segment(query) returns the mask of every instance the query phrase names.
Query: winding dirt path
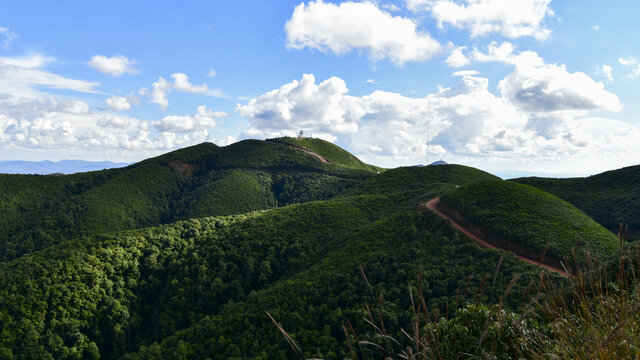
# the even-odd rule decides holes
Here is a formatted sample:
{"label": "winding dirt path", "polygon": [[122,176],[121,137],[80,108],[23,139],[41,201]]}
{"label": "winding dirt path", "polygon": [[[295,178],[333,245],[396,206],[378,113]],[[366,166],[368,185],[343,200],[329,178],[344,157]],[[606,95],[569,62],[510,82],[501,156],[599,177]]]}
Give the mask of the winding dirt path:
{"label": "winding dirt path", "polygon": [[[481,238],[469,230],[440,210],[439,206],[440,204],[440,198],[436,198],[426,203],[427,208],[446,220],[447,220],[454,226],[470,238],[478,243],[483,247],[507,251],[509,250],[499,247]],[[515,255],[522,260],[533,265],[541,267],[553,272],[555,272],[565,276],[571,276],[565,270],[551,265],[546,264],[528,257],[523,256],[514,252]]]}

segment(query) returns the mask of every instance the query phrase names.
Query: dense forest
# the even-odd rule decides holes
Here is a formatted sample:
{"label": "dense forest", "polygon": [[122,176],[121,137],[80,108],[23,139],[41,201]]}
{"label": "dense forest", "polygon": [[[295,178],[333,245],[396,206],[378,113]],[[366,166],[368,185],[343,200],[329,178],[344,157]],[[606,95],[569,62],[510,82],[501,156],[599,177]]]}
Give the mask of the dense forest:
{"label": "dense forest", "polygon": [[[485,172],[457,164],[384,170],[365,164],[336,146],[318,139],[281,138],[264,141],[247,141],[221,148],[209,143],[184,149],[120,169],[63,176],[0,176],[2,215],[0,278],[0,359],[219,359],[242,358],[271,359],[312,358],[399,358],[402,351],[426,344],[422,352],[429,357],[456,358],[463,353],[478,355],[497,354],[496,358],[537,357],[563,334],[561,318],[576,303],[589,303],[596,295],[611,296],[618,294],[608,286],[612,274],[626,274],[637,267],[638,249],[621,243],[574,207],[542,191],[502,180]],[[520,210],[537,216],[515,213],[534,229],[565,227],[566,234],[553,240],[549,255],[565,256],[575,242],[568,225],[583,224],[580,234],[596,252],[578,260],[583,264],[590,261],[590,274],[603,274],[579,300],[571,295],[583,273],[575,279],[554,274],[524,262],[510,252],[482,248],[423,205],[437,196],[464,210],[481,205],[483,197],[472,194],[506,193],[504,207],[518,198]],[[531,309],[544,298],[547,304],[564,303],[554,315],[542,316]],[[538,238],[521,228],[526,244],[536,249],[549,240],[548,235]],[[616,278],[618,291],[634,293],[634,280]],[[551,200],[556,211],[551,217],[533,206]],[[488,213],[474,220],[501,232]],[[615,337],[604,345],[617,347],[624,338]],[[508,227],[526,224],[515,215]]]}

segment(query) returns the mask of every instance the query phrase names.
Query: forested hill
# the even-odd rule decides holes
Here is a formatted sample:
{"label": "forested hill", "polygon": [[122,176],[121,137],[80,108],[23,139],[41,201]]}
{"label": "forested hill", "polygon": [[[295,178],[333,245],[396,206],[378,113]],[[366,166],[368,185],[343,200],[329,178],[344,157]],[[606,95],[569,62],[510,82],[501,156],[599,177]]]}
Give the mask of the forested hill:
{"label": "forested hill", "polygon": [[640,235],[640,165],[610,171],[583,178],[573,178],[561,179],[532,177],[512,179],[512,181],[530,185],[557,196],[577,207],[596,221],[612,231],[617,232],[620,224],[628,225],[630,234]]}
{"label": "forested hill", "polygon": [[[349,354],[341,327],[347,318],[360,334],[370,334],[370,327],[363,319],[365,306],[371,299],[359,267],[363,268],[376,293],[384,293],[386,326],[395,337],[402,338],[401,328],[407,329],[413,314],[406,286],[411,283],[417,294],[418,274],[422,277],[421,290],[429,307],[444,314],[458,302],[482,292],[484,301],[496,303],[516,273],[522,278],[511,288],[510,306],[517,307],[538,269],[507,253],[483,249],[462,237],[440,217],[420,207],[425,201],[473,181],[497,179],[492,175],[465,166],[450,165],[393,169],[366,180],[338,197],[240,215],[187,220],[152,228],[85,237],[65,241],[0,265],[0,353],[7,358],[68,359],[72,358],[103,359],[129,358],[222,359],[234,358],[291,359],[291,349],[264,312],[272,313],[302,345],[308,357],[343,358]],[[481,285],[488,274],[495,277],[491,287]]]}
{"label": "forested hill", "polygon": [[[385,170],[368,165],[334,145],[317,139],[280,138],[263,141],[248,140],[224,147],[206,143],[173,152],[120,169],[63,176],[0,176],[0,359],[228,359],[359,358],[381,358],[379,347],[390,338],[411,344],[404,331],[416,328],[436,334],[446,355],[433,358],[457,358],[466,353],[479,357],[495,353],[498,341],[506,345],[498,358],[540,358],[522,333],[556,335],[553,321],[530,313],[540,291],[551,285],[564,289],[571,280],[523,261],[511,252],[482,248],[424,205],[438,196],[459,208],[473,222],[538,251],[548,238],[538,239],[536,233],[552,236],[555,227],[564,226],[568,232],[550,242],[549,256],[564,256],[577,239],[570,233],[579,230],[601,260],[624,251],[617,246],[596,246],[599,241],[610,241],[612,236],[589,220],[579,210],[540,190],[504,181],[481,170],[459,165],[408,167]],[[266,313],[277,320],[303,350],[299,357]],[[380,346],[353,350],[357,338]],[[507,212],[513,212],[506,225],[498,222]],[[558,213],[546,214],[545,207],[548,202]],[[384,330],[373,329],[374,315]],[[606,326],[605,338],[618,325]],[[474,211],[488,211],[474,219]],[[557,221],[566,214],[572,221]]]}
{"label": "forested hill", "polygon": [[327,199],[383,170],[363,163],[335,145],[319,139],[280,138],[264,141],[246,140],[221,148],[209,142],[175,151],[122,168],[68,175],[16,175],[0,174],[0,259],[11,259],[60,241],[78,236],[145,227],[196,217],[237,214],[307,201]]}

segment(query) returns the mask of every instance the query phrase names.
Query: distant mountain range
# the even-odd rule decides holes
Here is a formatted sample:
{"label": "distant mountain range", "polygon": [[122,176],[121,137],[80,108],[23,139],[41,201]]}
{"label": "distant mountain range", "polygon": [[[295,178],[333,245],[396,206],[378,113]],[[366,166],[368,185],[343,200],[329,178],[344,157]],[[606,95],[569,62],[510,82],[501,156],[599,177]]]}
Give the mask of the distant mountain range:
{"label": "distant mountain range", "polygon": [[17,160],[15,161],[0,161],[0,173],[11,174],[53,174],[57,173],[66,174],[102,170],[106,169],[124,167],[132,163],[119,163],[107,161],[96,162],[92,161],[72,160],[64,160],[55,162],[51,161],[27,161]]}

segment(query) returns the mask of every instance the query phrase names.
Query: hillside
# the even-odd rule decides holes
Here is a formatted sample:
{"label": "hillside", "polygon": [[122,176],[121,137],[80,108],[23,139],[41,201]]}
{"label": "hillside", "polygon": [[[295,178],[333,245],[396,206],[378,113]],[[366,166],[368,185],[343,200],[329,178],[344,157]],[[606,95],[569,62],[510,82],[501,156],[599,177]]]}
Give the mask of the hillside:
{"label": "hillside", "polygon": [[619,246],[617,238],[609,231],[598,224],[572,205],[552,195],[530,186],[506,181],[489,181],[469,184],[444,194],[441,199],[445,211],[476,228],[477,232],[499,244],[501,248],[507,248],[537,261],[546,252],[545,256],[551,263],[561,267],[560,262],[564,262],[565,266],[569,266],[567,259],[572,259],[572,248],[578,252],[578,256],[582,259],[582,250],[589,249],[592,255],[602,258],[610,256]]}
{"label": "hillside", "polygon": [[[307,201],[328,199],[378,173],[376,169],[351,158],[348,162],[325,163],[308,153],[274,141],[245,140],[225,147],[219,147],[209,142],[175,151],[122,168],[68,175],[16,175],[0,174],[0,259],[12,259],[60,241],[78,236],[145,227],[196,217],[237,214]],[[333,159],[345,151],[330,143],[314,139],[313,144]]]}
{"label": "hillside", "polygon": [[531,177],[509,180],[516,182],[533,186],[559,197],[575,206],[608,229],[617,233],[621,223],[629,226],[629,234],[640,235],[640,166],[632,166],[583,178],[574,178],[562,179]]}
{"label": "hillside", "polygon": [[[370,327],[363,319],[366,304],[372,300],[359,267],[365,272],[376,293],[384,293],[385,303],[384,314],[389,332],[400,338],[413,316],[407,285],[424,294],[428,308],[443,314],[480,294],[484,302],[496,303],[516,273],[521,278],[512,287],[508,305],[516,309],[526,292],[526,286],[539,270],[509,254],[481,248],[464,237],[437,216],[418,205],[445,192],[491,175],[471,168],[445,165],[434,167],[392,169],[367,180],[335,198],[238,215],[187,220],[157,227],[68,240],[0,265],[0,353],[22,357],[51,358],[149,359],[168,356],[193,359],[241,357],[279,359],[291,358],[291,348],[264,313],[269,311],[303,346],[308,357],[347,357],[348,349],[341,328],[347,318],[360,334],[370,334]],[[495,277],[491,285],[483,285],[489,275]]]}
{"label": "hillside", "polygon": [[[509,252],[482,248],[423,205],[433,198],[459,202],[455,208],[479,216],[478,223],[537,252],[549,241],[548,257],[560,260],[575,243],[605,257],[616,249],[610,234],[572,206],[535,188],[502,180],[478,169],[457,165],[406,167],[384,170],[364,164],[334,145],[318,140],[285,138],[263,141],[247,140],[223,148],[207,143],[185,148],[120,169],[61,176],[24,176],[0,175],[3,237],[0,265],[0,359],[222,359],[237,358],[282,359],[297,358],[293,349],[266,314],[271,314],[301,347],[306,358],[357,358],[343,329],[347,320],[360,339],[381,342],[366,318],[384,322],[384,332],[401,341],[416,319],[440,319],[438,331],[455,339],[469,339],[469,331],[482,332],[495,309],[526,312],[530,298],[548,284],[562,288],[573,279],[542,271]],[[517,323],[507,329],[511,338],[530,328],[528,324]],[[488,345],[465,347],[463,353],[493,352]],[[504,358],[520,358],[530,350],[519,346]],[[380,353],[373,347],[364,350],[363,357],[378,358]],[[451,350],[449,358],[457,358],[458,350]],[[463,320],[470,310],[474,320]],[[446,347],[458,349],[460,342]],[[546,331],[543,323],[536,333]]]}

